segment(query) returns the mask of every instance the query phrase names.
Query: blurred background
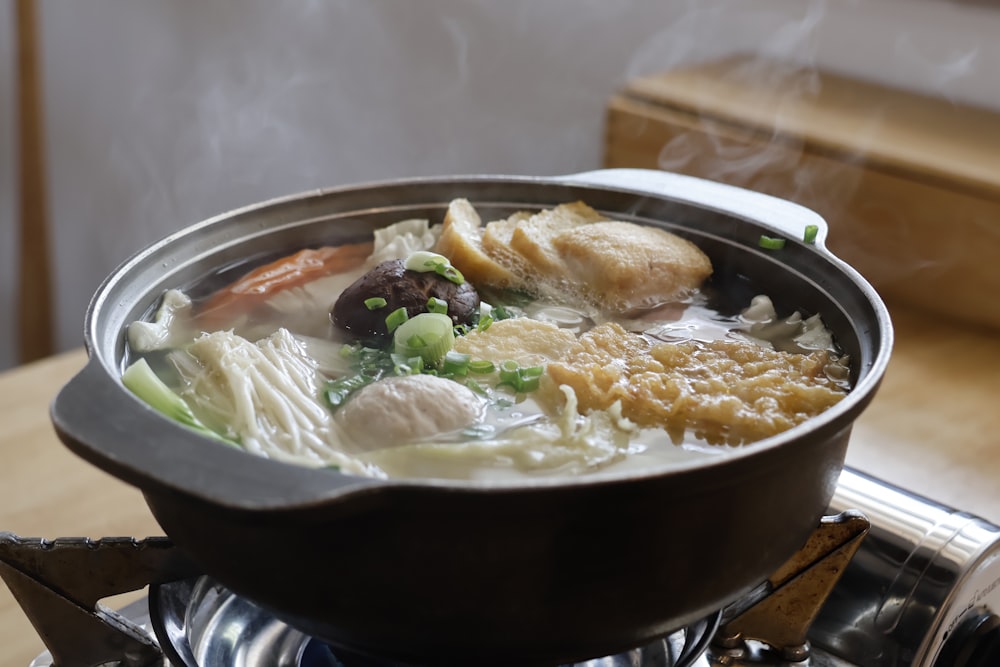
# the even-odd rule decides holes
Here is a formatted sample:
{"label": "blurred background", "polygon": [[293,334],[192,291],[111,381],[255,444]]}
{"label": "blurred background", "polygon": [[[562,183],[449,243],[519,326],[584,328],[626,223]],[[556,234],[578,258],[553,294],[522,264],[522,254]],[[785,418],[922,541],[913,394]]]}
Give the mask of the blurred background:
{"label": "blurred background", "polygon": [[[133,2],[126,0],[39,0],[37,31],[44,163],[56,350],[80,346],[86,303],[105,275],[139,248],[199,219],[271,197],[321,187],[407,176],[472,173],[557,175],[598,168],[602,163],[607,100],[633,78],[734,53],[762,53],[916,91],[952,102],[999,109],[1000,13],[987,4],[941,0],[427,0],[418,3],[386,0],[224,0]],[[8,2],[0,12],[0,182],[0,369],[17,364],[18,189],[15,3]]]}

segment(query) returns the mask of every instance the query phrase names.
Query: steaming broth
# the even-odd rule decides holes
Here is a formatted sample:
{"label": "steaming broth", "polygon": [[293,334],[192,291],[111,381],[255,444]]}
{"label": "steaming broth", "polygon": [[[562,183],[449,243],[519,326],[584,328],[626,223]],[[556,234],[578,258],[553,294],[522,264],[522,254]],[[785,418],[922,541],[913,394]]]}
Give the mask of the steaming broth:
{"label": "steaming broth", "polygon": [[[256,454],[310,466],[332,466],[352,474],[403,477],[506,478],[639,468],[719,455],[743,441],[706,437],[704,423],[670,427],[638,423],[622,410],[632,410],[641,416],[645,404],[592,396],[585,383],[554,383],[546,372],[528,389],[501,382],[499,368],[484,374],[463,373],[450,378],[398,379],[393,372],[352,391],[332,412],[318,396],[331,396],[328,383],[359,377],[358,355],[365,349],[349,333],[330,324],[330,306],[388,256],[411,255],[415,248],[440,249],[441,227],[404,221],[372,248],[353,248],[349,254],[364,261],[282,290],[253,305],[230,312],[173,295],[164,301],[156,324],[138,322],[129,329],[134,354],[147,358],[158,375],[187,403],[201,424]],[[594,308],[585,289],[562,298],[552,291],[512,302],[512,291],[485,287],[481,293],[514,318],[494,321],[493,333],[479,324],[457,342],[455,348],[529,321],[545,323],[544,334],[565,345],[544,358],[525,357],[518,369],[566,369],[564,358],[584,342],[619,325],[610,341],[653,350],[691,340],[711,346],[711,341],[755,340],[774,347],[795,348],[805,325],[795,320],[776,333],[775,314],[750,313],[756,324],[742,314],[721,311],[711,289],[687,290],[682,297],[643,311],[611,314]],[[846,390],[846,373],[828,336],[818,347],[828,356],[822,384]],[[295,377],[276,388],[248,378],[275,375],[277,369],[296,368]],[[502,346],[492,359],[472,358],[499,367],[517,353]],[[704,363],[680,383],[699,382]],[[280,404],[269,415],[264,404],[278,394]],[[159,343],[149,344],[151,329],[158,330]],[[399,369],[400,359],[378,362]],[[645,351],[632,361],[648,364]],[[514,335],[514,343],[535,337]],[[411,398],[397,398],[409,390]]]}

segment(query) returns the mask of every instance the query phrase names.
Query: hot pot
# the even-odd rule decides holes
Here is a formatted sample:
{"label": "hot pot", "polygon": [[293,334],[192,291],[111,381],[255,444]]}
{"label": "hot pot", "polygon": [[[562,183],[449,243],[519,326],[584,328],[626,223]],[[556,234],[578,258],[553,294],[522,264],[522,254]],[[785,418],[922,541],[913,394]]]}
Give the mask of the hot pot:
{"label": "hot pot", "polygon": [[[689,177],[639,170],[610,170],[553,178],[475,176],[401,180],[311,192],[241,209],[189,227],[141,251],[112,273],[97,291],[85,320],[89,362],[58,394],[51,415],[60,439],[79,456],[140,489],[165,533],[209,575],[306,632],[350,649],[420,664],[551,664],[609,654],[641,644],[702,618],[746,594],[796,550],[815,527],[834,493],[853,422],[873,397],[889,359],[892,335],[888,312],[870,284],[825,249],[826,224],[811,211],[782,200]],[[125,389],[119,379],[127,354],[123,333],[128,322],[150,315],[164,289],[195,284],[205,276],[255,258],[261,261],[303,246],[362,240],[377,227],[412,216],[440,220],[449,200],[467,197],[491,220],[519,210],[581,199],[611,217],[668,228],[697,242],[713,259],[715,287],[740,291],[740,299],[762,291],[784,306],[821,314],[852,361],[853,391],[831,410],[791,430],[724,456],[636,472],[512,482],[368,479],[273,462],[203,438],[155,413]],[[781,250],[760,248],[761,235],[787,239]],[[801,241],[806,225],[820,226],[815,244]]]}

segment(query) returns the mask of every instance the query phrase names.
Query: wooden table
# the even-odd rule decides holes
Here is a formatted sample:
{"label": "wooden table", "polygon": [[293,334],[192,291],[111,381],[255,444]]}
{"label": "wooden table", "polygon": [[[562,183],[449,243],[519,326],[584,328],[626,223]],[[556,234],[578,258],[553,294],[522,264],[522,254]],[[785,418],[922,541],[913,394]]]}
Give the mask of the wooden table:
{"label": "wooden table", "polygon": [[[996,332],[959,326],[914,312],[896,310],[897,346],[880,394],[856,425],[848,459],[850,465],[940,501],[1000,523],[1000,337]],[[48,405],[60,386],[85,363],[83,351],[74,351],[0,374],[0,449],[3,465],[0,469],[0,529],[24,536],[143,536],[161,534],[138,492],[73,456],[55,437],[48,418]],[[41,642],[5,587],[0,588],[0,667],[25,667],[41,650]]]}

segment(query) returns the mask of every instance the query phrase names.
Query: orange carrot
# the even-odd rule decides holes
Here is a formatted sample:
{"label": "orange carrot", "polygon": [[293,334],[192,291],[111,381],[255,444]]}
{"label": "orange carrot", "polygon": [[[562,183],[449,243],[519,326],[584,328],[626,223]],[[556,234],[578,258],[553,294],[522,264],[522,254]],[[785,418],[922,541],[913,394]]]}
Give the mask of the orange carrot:
{"label": "orange carrot", "polygon": [[371,252],[372,243],[362,243],[322,247],[315,249],[305,249],[255,269],[234,282],[210,295],[199,310],[198,317],[220,325],[241,313],[251,311],[278,292],[305,284],[322,277],[350,270],[362,264]]}

